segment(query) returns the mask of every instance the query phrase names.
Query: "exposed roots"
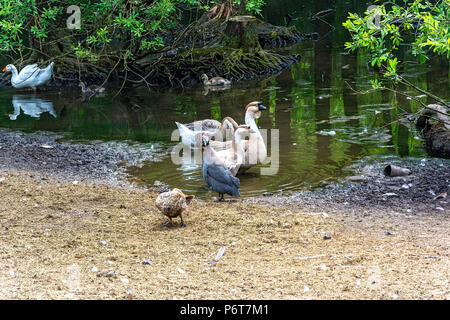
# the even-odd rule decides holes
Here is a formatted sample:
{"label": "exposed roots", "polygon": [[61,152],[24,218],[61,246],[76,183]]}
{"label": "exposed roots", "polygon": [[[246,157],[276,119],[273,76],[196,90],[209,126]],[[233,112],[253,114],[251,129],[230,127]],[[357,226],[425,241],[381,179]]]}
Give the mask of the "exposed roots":
{"label": "exposed roots", "polygon": [[250,53],[241,50],[221,49],[195,49],[173,57],[166,57],[159,59],[147,69],[150,69],[148,78],[159,83],[186,85],[200,82],[200,76],[204,73],[211,77],[216,76],[221,76],[233,81],[240,80],[246,80],[268,75],[275,73],[289,66],[298,61],[298,56],[284,56],[274,53],[261,50]]}
{"label": "exposed roots", "polygon": [[[251,16],[251,22],[236,20],[248,16],[232,16],[234,10],[224,5],[213,8],[198,20],[185,28],[179,27],[171,32],[163,35],[166,42],[171,44],[158,52],[149,53],[126,61],[121,58],[110,55],[93,62],[88,59],[79,60],[70,52],[59,51],[51,60],[55,62],[54,85],[64,84],[75,85],[81,80],[88,84],[104,84],[108,81],[115,81],[122,85],[145,85],[149,87],[153,85],[169,85],[173,86],[199,83],[201,74],[205,73],[210,77],[221,76],[233,81],[240,80],[247,80],[276,73],[298,61],[298,56],[284,56],[267,50],[288,46],[305,39],[311,39],[314,35],[303,35],[294,28],[290,28],[274,26]],[[39,61],[45,65],[49,56],[36,53],[34,50],[26,59],[17,62],[20,69],[27,64]],[[9,78],[0,77],[0,85],[9,83]],[[65,47],[71,47],[67,43]],[[54,51],[58,50],[55,46]]]}

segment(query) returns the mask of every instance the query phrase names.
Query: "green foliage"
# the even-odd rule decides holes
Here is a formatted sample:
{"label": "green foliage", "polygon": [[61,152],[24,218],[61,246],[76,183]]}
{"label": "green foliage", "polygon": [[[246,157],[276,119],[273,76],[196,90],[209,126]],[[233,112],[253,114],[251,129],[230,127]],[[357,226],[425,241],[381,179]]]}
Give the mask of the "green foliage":
{"label": "green foliage", "polygon": [[260,14],[263,6],[264,6],[265,3],[264,0],[250,0],[252,1],[247,1],[246,6],[246,10],[253,13]]}
{"label": "green foliage", "polygon": [[[104,0],[97,1],[85,0],[71,0],[63,2],[58,0],[39,1],[35,0],[0,0],[0,52],[29,52],[33,49],[38,49],[40,53],[48,54],[46,58],[56,59],[53,49],[56,43],[64,40],[65,44],[70,43],[60,55],[65,56],[72,53],[79,59],[88,59],[92,61],[97,61],[103,57],[125,59],[140,56],[145,53],[161,51],[164,46],[171,45],[171,41],[166,36],[181,20],[183,10],[197,10],[201,12],[205,12],[214,5],[221,4],[223,1],[211,0]],[[70,15],[66,11],[70,5],[77,5],[81,10],[81,29],[70,30],[66,28],[66,22]],[[264,4],[263,0],[232,0],[223,2],[229,5],[238,6],[244,4],[247,11],[255,14],[260,13],[261,9]]]}
{"label": "green foliage", "polygon": [[[357,14],[349,13],[348,20],[343,23],[344,27],[350,31],[352,41],[345,43],[346,49],[353,51],[357,49],[367,50],[371,55],[371,65],[380,67],[383,71],[385,78],[399,80],[398,67],[400,63],[399,54],[399,47],[405,45],[410,46],[413,55],[417,57],[420,63],[424,63],[433,54],[443,55],[450,59],[450,34],[449,30],[450,18],[450,0],[440,0],[436,1],[416,0],[412,1],[408,0],[397,1],[393,0],[365,12],[363,16]],[[375,86],[379,86],[378,82]]]}

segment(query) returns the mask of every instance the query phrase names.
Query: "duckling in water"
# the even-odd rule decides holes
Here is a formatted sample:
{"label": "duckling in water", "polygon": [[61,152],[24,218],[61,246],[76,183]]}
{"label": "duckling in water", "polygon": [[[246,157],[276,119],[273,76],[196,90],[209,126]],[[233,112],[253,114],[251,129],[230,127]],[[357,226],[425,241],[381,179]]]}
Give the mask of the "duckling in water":
{"label": "duckling in water", "polygon": [[189,212],[188,204],[196,197],[192,195],[186,196],[180,189],[174,188],[173,190],[159,194],[156,200],[155,205],[164,215],[168,217],[170,222],[171,226],[174,226],[174,223],[171,218],[175,218],[179,216],[181,220],[180,224],[181,228],[186,226],[183,221],[182,214],[184,211]]}
{"label": "duckling in water", "polygon": [[206,74],[202,74],[201,79],[203,80],[203,84],[206,86],[226,86],[231,85],[231,81],[221,77],[214,77],[210,79],[208,77]]}
{"label": "duckling in water", "polygon": [[97,94],[98,93],[102,93],[105,89],[105,88],[100,86],[92,85],[86,87],[85,83],[84,82],[80,82],[78,86],[82,88],[82,92],[85,93],[93,93]]}

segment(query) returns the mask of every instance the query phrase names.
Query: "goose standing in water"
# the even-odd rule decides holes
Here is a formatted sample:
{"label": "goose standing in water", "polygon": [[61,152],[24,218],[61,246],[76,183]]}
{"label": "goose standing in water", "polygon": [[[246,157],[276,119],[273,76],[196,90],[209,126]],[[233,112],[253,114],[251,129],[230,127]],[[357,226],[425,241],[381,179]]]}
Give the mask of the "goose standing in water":
{"label": "goose standing in water", "polygon": [[84,82],[80,82],[78,86],[81,87],[83,93],[88,93],[95,94],[104,92],[105,88],[103,87],[94,85],[86,86]]}
{"label": "goose standing in water", "polygon": [[219,193],[219,197],[218,201],[224,201],[224,193],[233,196],[240,196],[239,190],[240,184],[240,180],[232,175],[231,171],[227,167],[221,158],[218,157],[216,153],[209,144],[209,138],[203,134],[202,139],[202,145],[204,149],[204,154],[202,166],[203,177],[209,187],[213,190]]}
{"label": "goose standing in water", "polygon": [[202,74],[201,77],[202,80],[204,85],[207,86],[227,86],[231,85],[231,81],[221,77],[214,77],[210,79],[208,77],[206,74]]}
{"label": "goose standing in water", "polygon": [[[258,164],[263,162],[265,158],[266,153],[267,154],[265,145],[260,132],[256,124],[256,119],[260,118],[262,111],[267,109],[260,101],[255,101],[248,104],[245,109],[245,125],[250,127],[253,134],[252,144],[254,144],[255,148],[258,147],[259,153],[258,159],[259,158]],[[211,146],[217,151],[228,149],[232,147],[231,141],[211,141]],[[245,150],[247,153],[250,141],[242,141]],[[236,130],[239,126],[232,118],[228,117],[233,125],[233,128]],[[260,146],[257,144],[261,144]]]}
{"label": "goose standing in water", "polygon": [[[210,119],[200,120],[186,124],[182,124],[178,122],[175,122],[179,130],[183,144],[184,144],[190,147],[201,147],[201,134],[207,134],[210,138],[215,135],[216,140],[210,141],[211,146],[216,150],[221,150],[231,148],[232,132],[239,126],[233,118],[229,117],[225,117],[221,122]],[[251,125],[257,128],[255,120],[261,116],[261,111],[266,110],[266,108],[260,101],[255,101],[248,104],[245,109],[245,125]]]}
{"label": "goose standing in water", "polygon": [[179,216],[181,220],[180,224],[181,228],[186,226],[183,221],[182,214],[185,211],[189,211],[188,204],[196,197],[192,195],[188,196],[184,194],[180,189],[174,188],[173,190],[159,194],[156,200],[156,206],[164,215],[168,217],[170,222],[171,226],[174,226],[172,219]]}
{"label": "goose standing in water", "polygon": [[[232,142],[232,148],[226,149],[220,151],[216,151],[215,154],[218,158],[222,159],[225,165],[230,171],[233,176],[236,176],[239,170],[241,165],[244,164],[245,151],[242,143],[245,139],[245,137],[250,135],[250,133],[254,133],[249,126],[241,125],[235,130]],[[210,143],[214,141],[210,141]]]}
{"label": "goose standing in water", "polygon": [[254,132],[250,134],[250,139],[246,141],[244,146],[245,152],[245,159],[244,164],[241,165],[238,174],[241,174],[253,166],[259,164],[263,164],[267,156],[267,149],[263,138],[256,123],[256,119],[260,118],[262,111],[267,109],[260,101],[250,102],[246,107],[245,120],[246,125],[249,125],[251,130]]}
{"label": "goose standing in water", "polygon": [[29,87],[36,91],[37,87],[45,84],[49,81],[51,77],[54,64],[52,61],[46,68],[40,69],[37,64],[28,65],[25,67],[18,73],[17,69],[14,65],[10,64],[3,68],[3,72],[12,72],[11,84],[15,88],[25,88]]}
{"label": "goose standing in water", "polygon": [[[241,140],[240,142],[244,150],[244,159],[239,168],[238,175],[242,174],[252,167],[258,164],[263,164],[267,156],[267,150],[266,145],[256,123],[256,119],[260,118],[262,111],[267,109],[260,101],[255,101],[248,104],[245,109],[245,124],[249,126],[251,130],[251,134],[249,136],[249,140]],[[215,141],[210,145],[217,151],[232,148],[232,141]],[[233,125],[237,127],[237,124]]]}
{"label": "goose standing in water", "polygon": [[234,132],[234,127],[237,127],[237,123],[230,117],[226,117],[220,122],[216,120],[208,119],[196,121],[188,124],[182,124],[178,122],[175,122],[179,130],[182,141],[186,146],[193,147],[201,147],[202,144],[201,139],[201,135],[206,135],[210,137],[214,135],[222,137],[226,137],[232,133],[232,129]]}

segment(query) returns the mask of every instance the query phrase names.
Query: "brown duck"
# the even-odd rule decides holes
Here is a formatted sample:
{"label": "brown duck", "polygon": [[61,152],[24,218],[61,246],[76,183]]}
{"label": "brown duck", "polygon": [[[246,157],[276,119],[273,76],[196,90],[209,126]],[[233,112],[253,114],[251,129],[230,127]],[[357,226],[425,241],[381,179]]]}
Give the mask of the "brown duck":
{"label": "brown duck", "polygon": [[189,210],[188,206],[192,199],[196,197],[192,195],[186,196],[180,189],[174,188],[173,190],[159,194],[156,200],[156,206],[164,215],[168,217],[171,225],[174,226],[174,221],[173,223],[172,218],[180,217],[180,227],[186,227],[185,223],[183,222],[182,213]]}

